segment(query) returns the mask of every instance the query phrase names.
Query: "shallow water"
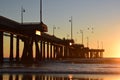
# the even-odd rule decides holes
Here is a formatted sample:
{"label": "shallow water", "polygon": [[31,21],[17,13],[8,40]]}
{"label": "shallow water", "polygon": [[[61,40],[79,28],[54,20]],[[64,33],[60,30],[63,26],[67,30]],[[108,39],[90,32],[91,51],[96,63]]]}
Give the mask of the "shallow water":
{"label": "shallow water", "polygon": [[44,62],[38,65],[35,64],[31,66],[18,65],[14,64],[13,65],[5,64],[0,66],[0,80],[120,80],[120,63],[106,64],[85,64],[77,63],[61,62],[57,61],[53,62],[46,61],[48,62]]}
{"label": "shallow water", "polygon": [[120,75],[106,75],[104,74],[100,75],[101,74],[97,75],[93,74],[95,75],[91,74],[1,74],[0,76],[0,80],[120,80]]}
{"label": "shallow water", "polygon": [[81,73],[88,74],[120,74],[120,64],[81,64],[71,63],[55,62],[45,62],[47,63],[43,63],[39,65],[26,66],[20,65],[14,65],[16,64],[12,65],[9,65],[7,64],[0,66],[0,73],[30,73],[28,72],[33,73],[71,73],[71,74],[75,73],[80,74],[78,73],[83,74]]}

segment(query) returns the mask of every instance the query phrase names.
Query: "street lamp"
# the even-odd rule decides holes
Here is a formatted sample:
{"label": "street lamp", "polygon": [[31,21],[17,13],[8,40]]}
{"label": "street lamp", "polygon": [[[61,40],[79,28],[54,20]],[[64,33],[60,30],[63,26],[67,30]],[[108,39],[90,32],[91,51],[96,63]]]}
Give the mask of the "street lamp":
{"label": "street lamp", "polygon": [[73,33],[72,30],[73,32],[72,28],[73,24],[72,25],[73,20],[72,22],[72,17],[71,15],[71,19],[68,21],[71,22],[71,39],[73,39]]}
{"label": "street lamp", "polygon": [[23,24],[23,14],[25,11],[25,10],[22,6],[21,9],[21,24]]}
{"label": "street lamp", "polygon": [[42,0],[40,0],[40,22],[42,22]]}
{"label": "street lamp", "polygon": [[72,46],[72,42],[70,42],[69,45]]}
{"label": "street lamp", "polygon": [[53,37],[55,32],[56,27],[54,25],[53,27]]}
{"label": "street lamp", "polygon": [[40,36],[41,34],[42,33],[38,30],[36,30],[35,34]]}
{"label": "street lamp", "polygon": [[59,27],[55,27],[55,25],[53,25],[53,36],[55,36],[55,29],[61,29]]}

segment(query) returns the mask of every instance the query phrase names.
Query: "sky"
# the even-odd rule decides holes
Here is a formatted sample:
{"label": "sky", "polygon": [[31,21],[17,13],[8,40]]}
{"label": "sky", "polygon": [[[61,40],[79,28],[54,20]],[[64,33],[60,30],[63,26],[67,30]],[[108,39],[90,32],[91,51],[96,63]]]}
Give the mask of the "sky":
{"label": "sky", "polygon": [[[56,27],[54,35],[62,39],[64,37],[69,39],[70,37],[71,25],[69,21],[71,18],[72,15],[73,27],[73,38],[75,41],[75,43],[81,44],[82,39],[81,36],[82,35],[80,31],[81,29],[83,32],[83,37],[84,35],[83,41],[84,39],[84,45],[87,46],[87,38],[88,36],[89,47],[92,48],[102,48],[102,46],[105,50],[104,55],[104,57],[120,57],[120,35],[119,37],[120,31],[120,0],[43,0],[43,21],[48,27],[48,32],[46,33],[53,35],[53,27]],[[39,22],[40,20],[40,5],[39,0],[0,0],[0,15],[5,17],[9,18],[18,22],[21,22],[21,6],[25,9],[25,13],[23,14],[24,18],[23,21],[26,22]],[[6,45],[4,46],[7,46],[7,40],[9,39],[6,39]]]}

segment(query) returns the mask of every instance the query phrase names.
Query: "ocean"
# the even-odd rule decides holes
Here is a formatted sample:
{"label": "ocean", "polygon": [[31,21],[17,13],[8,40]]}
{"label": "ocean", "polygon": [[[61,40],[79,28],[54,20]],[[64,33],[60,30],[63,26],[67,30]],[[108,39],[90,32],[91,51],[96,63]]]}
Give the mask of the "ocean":
{"label": "ocean", "polygon": [[[38,65],[39,64],[34,64],[30,66],[25,66],[20,64],[18,65],[16,64],[10,65],[6,63],[6,64],[0,66],[0,80],[120,80],[120,65],[119,61],[120,59],[104,59],[107,60],[112,61],[114,62],[103,63],[81,63],[81,60],[80,63],[76,62],[71,62],[67,60],[63,61],[47,61],[43,62]],[[96,60],[100,61],[97,59],[96,59]],[[93,60],[91,61],[93,62]],[[89,62],[91,62],[90,60]]]}

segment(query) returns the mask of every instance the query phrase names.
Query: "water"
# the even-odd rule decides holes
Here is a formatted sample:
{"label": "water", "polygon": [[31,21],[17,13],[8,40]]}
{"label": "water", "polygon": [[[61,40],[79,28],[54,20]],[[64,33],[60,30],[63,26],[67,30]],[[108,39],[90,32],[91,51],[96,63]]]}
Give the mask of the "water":
{"label": "water", "polygon": [[99,75],[85,74],[2,74],[4,75],[0,75],[0,80],[120,80],[120,75]]}
{"label": "water", "polygon": [[14,65],[5,64],[1,66],[0,67],[0,80],[120,80],[120,63],[113,63],[97,64],[85,64],[77,63],[61,62],[51,62],[47,61],[49,62],[44,62],[38,65],[27,66],[19,65],[14,64]]}

